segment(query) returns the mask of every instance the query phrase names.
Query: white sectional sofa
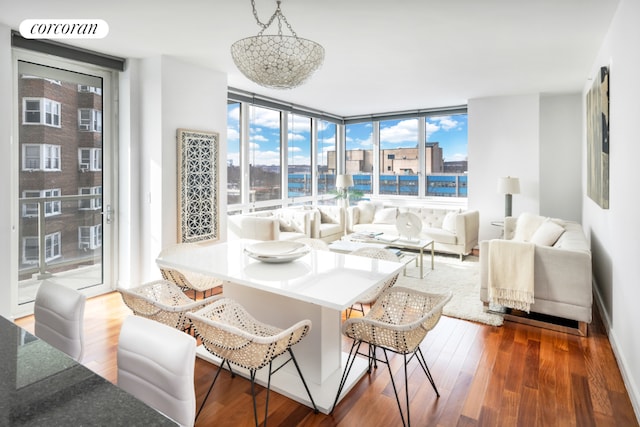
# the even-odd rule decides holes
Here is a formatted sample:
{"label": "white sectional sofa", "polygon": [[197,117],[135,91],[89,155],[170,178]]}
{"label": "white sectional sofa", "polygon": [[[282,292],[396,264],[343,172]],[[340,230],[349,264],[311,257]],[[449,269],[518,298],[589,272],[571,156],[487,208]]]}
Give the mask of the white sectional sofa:
{"label": "white sectional sofa", "polygon": [[474,210],[468,211],[461,211],[457,209],[434,208],[419,206],[397,206],[382,205],[371,202],[359,202],[356,206],[352,206],[347,209],[347,232],[379,232],[397,235],[396,220],[398,214],[405,212],[412,212],[422,219],[422,229],[419,237],[434,239],[434,251],[448,253],[459,255],[461,259],[466,255],[470,254],[478,243],[479,221],[479,212]]}
{"label": "white sectional sofa", "polygon": [[[564,230],[557,240],[549,239],[544,243],[532,237],[541,226],[545,218],[523,213],[519,218],[507,217],[504,224],[504,238],[508,240],[531,241],[535,242],[534,255],[534,302],[530,307],[531,312],[577,321],[579,334],[586,334],[586,325],[592,321],[592,269],[590,248],[580,224],[575,222],[552,219],[548,219],[561,226]],[[489,303],[488,281],[489,261],[489,241],[481,241],[480,246],[480,272],[481,282],[480,297],[483,302]],[[538,226],[522,226],[525,221]]]}
{"label": "white sectional sofa", "polygon": [[245,238],[259,240],[294,240],[303,237],[312,237],[311,226],[312,212],[296,208],[284,208],[274,210],[253,212],[248,214],[232,215],[228,216],[228,239],[232,240],[240,238]]}

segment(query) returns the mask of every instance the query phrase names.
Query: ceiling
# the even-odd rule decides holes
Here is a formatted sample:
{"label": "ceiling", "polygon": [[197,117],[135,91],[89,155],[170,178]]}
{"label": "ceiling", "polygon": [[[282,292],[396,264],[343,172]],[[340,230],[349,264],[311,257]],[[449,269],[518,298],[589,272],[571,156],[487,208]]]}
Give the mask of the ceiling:
{"label": "ceiling", "polygon": [[[616,0],[282,0],[282,12],[298,35],[318,42],[325,47],[325,64],[306,84],[291,90],[266,89],[247,80],[233,64],[229,47],[235,40],[257,34],[259,29],[252,14],[250,0],[104,0],[99,2],[35,0],[26,1],[0,0],[0,22],[17,30],[22,20],[32,18],[81,18],[104,19],[109,25],[108,37],[98,40],[73,40],[66,43],[121,57],[138,58],[166,55],[226,73],[231,87],[342,116],[348,116],[464,105],[472,98],[537,93],[561,93],[580,92],[588,79],[596,56],[618,4]],[[260,19],[266,22],[275,9],[275,0],[255,0]]]}

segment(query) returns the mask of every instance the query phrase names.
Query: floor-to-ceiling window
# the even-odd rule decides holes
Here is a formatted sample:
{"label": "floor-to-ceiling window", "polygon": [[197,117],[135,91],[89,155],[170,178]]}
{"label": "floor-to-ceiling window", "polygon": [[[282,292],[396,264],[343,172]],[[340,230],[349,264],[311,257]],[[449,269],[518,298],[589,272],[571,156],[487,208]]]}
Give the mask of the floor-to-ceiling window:
{"label": "floor-to-ceiling window", "polygon": [[287,176],[288,188],[288,198],[293,199],[312,195],[313,186],[311,132],[311,117],[288,113],[287,116],[288,133],[287,144],[287,154],[288,172]]}
{"label": "floor-to-ceiling window", "polygon": [[380,149],[379,154],[379,194],[387,195],[418,196],[420,165],[420,153],[418,139],[418,118],[413,118],[380,121],[379,128]]}
{"label": "floor-to-ceiling window", "polygon": [[337,125],[334,123],[317,119],[317,127],[316,172],[317,192],[318,196],[325,196],[335,190],[335,171],[329,169],[329,153],[336,153],[337,147]]}
{"label": "floor-to-ceiling window", "polygon": [[374,127],[372,122],[362,122],[364,123],[347,124],[345,132],[346,136],[345,147],[346,147],[345,158],[345,173],[353,175],[354,185],[354,189],[365,194],[372,194],[374,190],[373,181],[375,166],[373,132]]}
{"label": "floor-to-ceiling window", "polygon": [[[453,198],[463,201],[467,198],[467,116],[465,107],[406,113],[392,113],[364,118],[345,118],[325,119],[329,114],[295,109],[274,100],[263,102],[255,97],[241,96],[239,100],[231,97],[229,108],[229,166],[229,188],[250,188],[249,201],[244,200],[242,206],[233,201],[234,211],[272,208],[277,205],[308,203],[330,203],[335,191],[335,179],[339,173],[351,174],[355,183],[350,192],[357,197],[412,198],[429,200],[429,203],[449,202]],[[250,186],[243,187],[240,163],[245,158],[250,172]],[[241,111],[249,111],[248,141],[244,145]],[[283,162],[286,162],[287,173],[282,177]],[[286,192],[280,189],[286,185]]]}
{"label": "floor-to-ceiling window", "polygon": [[426,117],[425,138],[425,177],[426,197],[448,197],[467,198],[467,174],[468,170],[467,147],[467,114],[435,115]]}
{"label": "floor-to-ceiling window", "polygon": [[242,202],[242,183],[241,176],[242,170],[241,166],[240,123],[240,102],[229,101],[227,109],[228,111],[227,136],[227,205],[234,205]]}
{"label": "floor-to-ceiling window", "polygon": [[[255,106],[249,106],[249,146],[248,159],[250,167],[249,175],[250,189],[250,202],[258,202],[279,201],[282,197],[281,136],[281,112],[273,109]],[[271,204],[262,204],[267,208]]]}

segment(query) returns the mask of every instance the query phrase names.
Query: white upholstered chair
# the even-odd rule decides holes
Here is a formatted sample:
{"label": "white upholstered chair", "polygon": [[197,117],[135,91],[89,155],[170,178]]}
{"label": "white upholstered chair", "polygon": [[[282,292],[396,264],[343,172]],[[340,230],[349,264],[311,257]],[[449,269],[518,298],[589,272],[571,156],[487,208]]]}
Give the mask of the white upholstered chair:
{"label": "white upholstered chair", "polygon": [[183,426],[194,426],[196,401],[195,395],[194,378],[196,343],[194,338],[175,329],[155,321],[137,316],[128,316],[123,323],[120,333],[117,352],[118,386],[130,393],[147,404]]}
{"label": "white upholstered chair", "polygon": [[170,327],[189,332],[191,324],[186,315],[187,311],[195,311],[220,298],[222,296],[216,295],[210,296],[204,299],[195,301],[185,295],[182,291],[175,283],[165,280],[159,280],[147,283],[135,288],[129,289],[117,288],[124,302],[133,312],[136,315],[158,321]]}
{"label": "white upholstered chair", "polygon": [[[342,325],[342,334],[354,340],[352,345],[334,403],[334,408],[344,386],[354,359],[358,355],[361,344],[368,343],[368,353],[363,355],[369,358],[369,373],[372,366],[376,367],[379,360],[387,365],[403,426],[410,426],[410,412],[407,370],[407,363],[415,357],[438,397],[439,393],[422,352],[420,346],[428,331],[434,328],[441,316],[444,305],[451,299],[452,294],[433,294],[407,288],[394,286],[384,291],[364,317],[347,319]],[[386,350],[396,353],[403,357],[406,406],[406,420],[402,408]],[[379,347],[382,351],[384,359],[377,360],[376,351]]]}
{"label": "white upholstered chair", "polygon": [[44,281],[40,286],[36,295],[34,310],[34,317],[35,323],[34,332],[36,336],[64,352],[77,361],[81,360],[84,353],[84,313],[86,298],[83,294],[75,290],[56,283]]}
{"label": "white upholstered chair", "polygon": [[[373,304],[382,292],[391,287],[395,284],[398,278],[398,273],[396,275],[370,290],[353,305],[359,304],[360,308],[355,308],[355,310],[362,312],[364,315],[364,304]],[[380,247],[362,247],[350,253],[352,255],[362,256],[377,259],[399,262],[398,257],[387,249]],[[351,316],[354,306],[352,306],[347,311],[347,318]]]}
{"label": "white upholstered chair", "polygon": [[[311,320],[302,320],[284,330],[273,326],[262,323],[253,318],[240,304],[230,298],[223,298],[194,313],[188,313],[197,335],[202,341],[203,347],[212,354],[220,358],[222,362],[202,403],[198,415],[201,411],[225,363],[233,375],[231,364],[236,365],[249,370],[253,403],[255,425],[259,426],[254,384],[256,372],[265,366],[269,367],[268,385],[273,373],[289,362],[293,362],[316,413],[318,412],[317,408],[291,348],[295,344],[305,337],[311,327]],[[289,358],[272,371],[272,362],[279,356],[288,352]],[[270,387],[267,385],[264,425],[267,421]]]}

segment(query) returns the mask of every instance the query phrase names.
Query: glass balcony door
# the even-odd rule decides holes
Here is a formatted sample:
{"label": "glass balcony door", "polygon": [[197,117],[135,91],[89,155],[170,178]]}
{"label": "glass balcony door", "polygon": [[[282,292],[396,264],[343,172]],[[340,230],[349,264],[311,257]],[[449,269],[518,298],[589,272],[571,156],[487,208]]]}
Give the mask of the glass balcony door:
{"label": "glass balcony door", "polygon": [[17,258],[18,283],[17,312],[28,310],[40,285],[46,280],[57,282],[92,295],[110,290],[112,274],[113,198],[111,180],[113,171],[110,119],[111,73],[69,62],[64,62],[26,52],[17,52],[16,60],[17,127],[18,131],[17,162],[17,205],[18,209]]}

